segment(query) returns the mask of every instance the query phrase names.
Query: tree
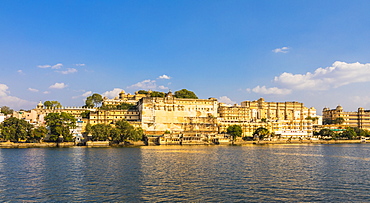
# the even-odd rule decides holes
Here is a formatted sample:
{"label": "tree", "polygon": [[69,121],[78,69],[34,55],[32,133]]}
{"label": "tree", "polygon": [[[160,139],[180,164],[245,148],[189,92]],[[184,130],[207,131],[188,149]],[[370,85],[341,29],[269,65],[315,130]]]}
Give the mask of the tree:
{"label": "tree", "polygon": [[83,112],[79,115],[83,118],[87,118],[87,120],[90,116],[90,112],[91,111],[87,110]]}
{"label": "tree", "polygon": [[343,133],[342,131],[341,137],[349,139],[353,139],[357,137],[357,135],[354,129],[350,127],[348,127]]}
{"label": "tree", "polygon": [[265,136],[269,135],[269,130],[263,127],[260,127],[256,129],[254,133],[254,135],[258,136],[258,137],[261,141]]}
{"label": "tree", "polygon": [[235,141],[236,137],[241,137],[242,133],[242,129],[241,126],[237,125],[232,125],[227,128],[227,132],[232,138],[233,141],[234,139]]}
{"label": "tree", "polygon": [[1,128],[1,133],[4,140],[14,141],[16,142],[21,140],[25,140],[31,137],[32,129],[32,125],[27,122],[27,121],[13,117],[10,117],[0,124]]}
{"label": "tree", "polygon": [[40,142],[47,134],[48,132],[47,128],[43,126],[38,126],[40,127],[34,129],[33,128],[32,135],[29,140],[30,141],[36,142]]}
{"label": "tree", "polygon": [[93,142],[94,141],[104,141],[108,140],[108,138],[112,129],[112,127],[108,124],[96,124],[91,127],[91,133]]}
{"label": "tree", "polygon": [[140,90],[139,89],[138,94],[148,94],[148,91],[144,90]]}
{"label": "tree", "polygon": [[142,139],[143,137],[143,130],[140,128],[136,128],[124,120],[118,120],[115,125],[116,127],[119,131],[119,141],[130,140],[137,141]]}
{"label": "tree", "polygon": [[174,95],[177,98],[185,98],[198,99],[198,98],[195,93],[186,89],[181,89],[183,90],[176,91]]}
{"label": "tree", "polygon": [[12,114],[13,113],[13,109],[9,108],[11,107],[6,106],[2,106],[1,108],[0,106],[1,113],[6,114],[4,115]]}
{"label": "tree", "polygon": [[332,130],[328,129],[322,129],[319,131],[319,135],[321,135],[323,137],[336,137],[336,132],[335,134]]}
{"label": "tree", "polygon": [[63,112],[61,113],[49,113],[45,118],[45,120],[48,127],[49,125],[50,131],[50,136],[49,140],[53,141],[57,140],[59,136],[63,136],[64,141],[72,141],[72,134],[70,130],[76,127],[76,118],[72,115],[68,113]]}
{"label": "tree", "polygon": [[152,92],[151,92],[150,96],[153,97],[163,97],[161,98],[165,97],[165,93],[164,92],[154,91]]}
{"label": "tree", "polygon": [[44,103],[44,107],[49,108],[59,108],[63,106],[59,103],[61,102],[55,101],[45,101]]}
{"label": "tree", "polygon": [[334,120],[334,124],[340,124],[344,123],[345,120],[343,119],[345,118],[339,117]]}
{"label": "tree", "polygon": [[103,99],[101,95],[96,93],[95,93],[92,95],[87,97],[85,102],[85,106],[88,107],[97,107],[102,103]]}

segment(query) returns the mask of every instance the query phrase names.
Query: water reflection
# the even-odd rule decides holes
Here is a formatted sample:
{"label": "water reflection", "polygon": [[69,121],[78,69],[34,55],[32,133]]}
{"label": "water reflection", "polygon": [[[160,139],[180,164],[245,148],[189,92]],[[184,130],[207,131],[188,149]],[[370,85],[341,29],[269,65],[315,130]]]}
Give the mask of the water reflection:
{"label": "water reflection", "polygon": [[329,202],[364,202],[370,198],[368,191],[370,190],[369,157],[370,145],[267,145],[263,146],[250,145],[246,146],[152,146],[137,148],[79,148],[29,149],[0,149],[0,199],[5,202],[69,202],[73,201],[82,202],[88,201],[109,202],[173,202],[177,201],[196,202],[244,202],[248,201],[257,202],[315,202],[320,201]]}

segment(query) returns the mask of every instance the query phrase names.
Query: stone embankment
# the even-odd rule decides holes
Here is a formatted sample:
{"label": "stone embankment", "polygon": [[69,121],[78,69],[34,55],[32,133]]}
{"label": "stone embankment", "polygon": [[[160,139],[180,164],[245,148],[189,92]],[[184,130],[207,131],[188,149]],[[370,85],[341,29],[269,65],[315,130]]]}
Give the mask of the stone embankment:
{"label": "stone embankment", "polygon": [[[365,142],[361,140],[286,140],[264,141],[244,141],[240,139],[233,142],[222,142],[217,144],[213,143],[205,142],[202,144],[207,145],[232,145],[230,144],[238,145],[242,145],[253,144],[257,145],[276,144],[351,144],[370,143],[369,141]],[[67,142],[57,143],[53,142],[31,143],[16,143],[8,141],[6,142],[0,142],[0,148],[42,148],[65,147],[71,147],[78,146],[73,142]],[[147,145],[142,141],[132,142],[122,142],[118,144],[113,144],[108,141],[86,141],[86,147],[132,147],[143,146]],[[186,145],[192,145],[192,143],[186,143]],[[181,145],[180,143],[174,144],[171,145]],[[196,145],[200,145],[200,143],[195,143]],[[158,144],[153,144],[156,145]]]}

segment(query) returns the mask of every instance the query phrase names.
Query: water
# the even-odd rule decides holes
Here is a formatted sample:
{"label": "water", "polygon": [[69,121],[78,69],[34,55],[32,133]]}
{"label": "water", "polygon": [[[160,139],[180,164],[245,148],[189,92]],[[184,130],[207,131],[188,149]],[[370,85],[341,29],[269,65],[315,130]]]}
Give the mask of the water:
{"label": "water", "polygon": [[84,202],[88,201],[105,202],[320,202],[370,202],[370,145],[366,144],[336,145],[270,145],[258,146],[254,145],[242,146],[150,146],[135,148],[46,148],[20,149],[0,149],[0,201],[5,202]]}

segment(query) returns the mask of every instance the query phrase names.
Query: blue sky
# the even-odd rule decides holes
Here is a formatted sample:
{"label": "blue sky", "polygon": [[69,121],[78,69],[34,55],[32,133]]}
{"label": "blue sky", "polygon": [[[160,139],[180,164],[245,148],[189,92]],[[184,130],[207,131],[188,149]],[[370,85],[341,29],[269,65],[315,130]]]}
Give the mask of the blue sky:
{"label": "blue sky", "polygon": [[239,103],[246,100],[256,100],[262,97],[267,101],[301,101],[308,107],[315,107],[320,115],[323,107],[334,108],[340,104],[348,111],[353,111],[360,107],[370,109],[370,11],[370,3],[366,1],[315,0],[269,1],[256,0],[232,1],[205,0],[201,1],[120,1],[80,1],[72,0],[34,1],[0,0],[0,106],[5,105],[15,109],[33,109],[39,101],[57,100],[64,106],[83,106],[85,98],[93,93],[98,93],[113,98],[122,89],[132,94],[139,89],[165,91],[174,91],[185,88],[193,91],[201,98],[213,97],[228,103]]}

